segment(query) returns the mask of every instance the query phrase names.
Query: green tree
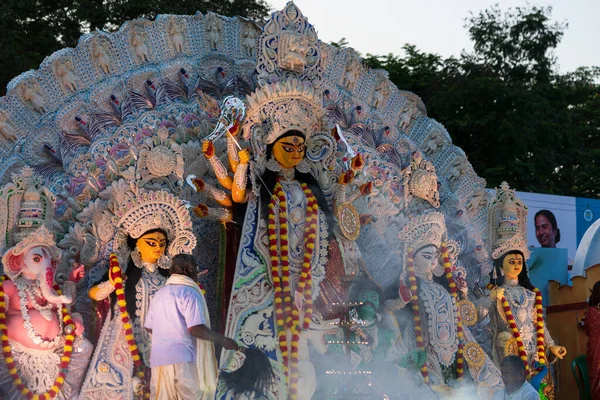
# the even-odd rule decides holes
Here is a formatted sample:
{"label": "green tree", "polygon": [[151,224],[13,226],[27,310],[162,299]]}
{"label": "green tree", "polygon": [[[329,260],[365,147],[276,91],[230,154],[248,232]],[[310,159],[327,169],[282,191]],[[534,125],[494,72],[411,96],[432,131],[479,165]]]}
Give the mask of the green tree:
{"label": "green tree", "polygon": [[560,42],[567,25],[551,22],[551,8],[512,9],[505,13],[494,7],[468,17],[466,25],[474,45],[474,51],[445,59],[435,54],[422,53],[410,44],[403,47],[404,55],[367,56],[368,66],[387,69],[391,80],[401,89],[412,91],[421,97],[427,106],[429,116],[444,124],[456,145],[464,149],[476,172],[488,181],[488,186],[498,186],[504,179],[520,190],[538,192],[585,196],[595,196],[600,186],[600,166],[597,161],[600,150],[600,88],[597,82],[600,77],[599,68],[582,68],[573,73],[559,74],[552,52]]}
{"label": "green tree", "polygon": [[228,16],[238,15],[258,19],[263,18],[269,13],[269,8],[265,0],[205,0],[200,2],[188,0],[171,1],[167,0],[51,0],[37,1],[33,0],[3,0],[0,4],[0,75],[0,95],[6,94],[6,86],[12,78],[27,70],[37,68],[45,57],[64,47],[74,47],[82,34],[95,30],[114,31],[127,20],[143,17],[153,19],[159,14],[173,14],[192,15],[197,11],[206,12],[211,11]]}

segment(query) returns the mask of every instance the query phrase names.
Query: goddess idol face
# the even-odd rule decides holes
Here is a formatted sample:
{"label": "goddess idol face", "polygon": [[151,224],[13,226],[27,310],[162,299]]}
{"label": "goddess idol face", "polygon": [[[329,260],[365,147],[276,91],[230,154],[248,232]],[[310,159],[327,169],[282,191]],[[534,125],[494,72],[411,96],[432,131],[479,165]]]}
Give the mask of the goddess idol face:
{"label": "goddess idol face", "polygon": [[136,245],[139,250],[141,257],[144,262],[152,263],[156,263],[159,259],[166,252],[167,241],[166,237],[162,232],[156,231],[157,232],[147,233],[138,238],[136,242]]}
{"label": "goddess idol face", "polygon": [[418,276],[430,276],[438,263],[438,249],[435,245],[431,244],[432,245],[427,245],[418,250],[413,256],[415,271]]}
{"label": "goddess idol face", "polygon": [[299,135],[292,135],[283,137],[276,141],[272,149],[273,156],[282,167],[288,169],[293,168],[303,160],[305,153],[305,139]]}
{"label": "goddess idol face", "polygon": [[509,254],[504,257],[502,264],[502,268],[505,277],[509,279],[514,280],[518,279],[518,277],[523,268],[524,262],[522,254]]}

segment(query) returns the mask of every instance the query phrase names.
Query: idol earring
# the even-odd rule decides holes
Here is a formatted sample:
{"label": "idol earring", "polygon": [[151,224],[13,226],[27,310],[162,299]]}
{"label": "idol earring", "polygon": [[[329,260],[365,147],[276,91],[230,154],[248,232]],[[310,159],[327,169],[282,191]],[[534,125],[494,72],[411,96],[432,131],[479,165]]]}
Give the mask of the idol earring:
{"label": "idol earring", "polygon": [[273,155],[272,155],[268,162],[266,164],[266,168],[274,172],[280,172],[281,170],[281,166],[277,160],[275,159]]}
{"label": "idol earring", "polygon": [[171,263],[171,258],[165,254],[164,254],[158,259],[157,263],[158,267],[162,269],[170,269]]}
{"label": "idol earring", "polygon": [[504,271],[502,268],[500,271],[501,276],[504,277]]}
{"label": "idol earring", "polygon": [[141,254],[137,245],[131,253],[131,257],[133,262],[136,267],[141,268],[143,267],[143,262],[141,256]]}
{"label": "idol earring", "polygon": [[310,166],[306,159],[302,159],[296,166],[295,169],[299,172],[305,174],[309,172],[310,170]]}

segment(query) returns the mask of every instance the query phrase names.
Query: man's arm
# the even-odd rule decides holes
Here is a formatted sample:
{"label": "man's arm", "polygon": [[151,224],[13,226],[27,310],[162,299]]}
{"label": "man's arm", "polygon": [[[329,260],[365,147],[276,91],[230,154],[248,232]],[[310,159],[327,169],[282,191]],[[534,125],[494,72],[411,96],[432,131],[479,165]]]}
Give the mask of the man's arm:
{"label": "man's arm", "polygon": [[196,325],[189,328],[188,329],[191,335],[199,339],[204,340],[210,341],[214,343],[222,345],[225,349],[229,350],[233,350],[237,351],[239,348],[236,342],[232,339],[213,331],[205,325]]}

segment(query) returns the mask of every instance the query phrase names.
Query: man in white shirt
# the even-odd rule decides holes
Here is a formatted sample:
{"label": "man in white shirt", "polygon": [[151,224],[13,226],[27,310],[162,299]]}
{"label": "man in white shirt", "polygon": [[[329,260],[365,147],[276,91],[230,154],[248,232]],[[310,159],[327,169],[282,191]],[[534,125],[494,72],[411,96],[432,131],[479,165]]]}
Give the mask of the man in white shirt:
{"label": "man in white shirt", "polygon": [[210,329],[210,322],[206,303],[199,287],[193,278],[198,274],[196,257],[181,253],[173,258],[170,271],[171,275],[164,287],[158,290],[151,302],[144,326],[152,335],[150,362],[151,370],[151,398],[157,400],[183,400],[214,399],[217,382],[217,368],[213,343],[218,343],[228,350],[238,350],[237,342]]}
{"label": "man in white shirt", "polygon": [[519,356],[512,355],[502,359],[501,366],[502,379],[505,385],[504,389],[495,393],[493,400],[540,400],[539,394],[530,383],[526,381],[526,370],[524,362]]}

